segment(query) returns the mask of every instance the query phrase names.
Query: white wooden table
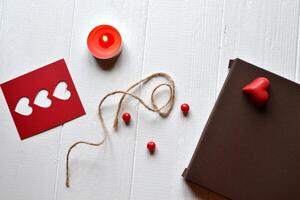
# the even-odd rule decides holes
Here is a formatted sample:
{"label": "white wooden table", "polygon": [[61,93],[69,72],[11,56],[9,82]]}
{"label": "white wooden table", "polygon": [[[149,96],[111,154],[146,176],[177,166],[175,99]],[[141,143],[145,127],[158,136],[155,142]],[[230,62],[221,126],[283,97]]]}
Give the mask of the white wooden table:
{"label": "white wooden table", "polygon": [[[0,83],[64,57],[65,58],[87,114],[82,117],[23,141],[20,140],[2,93],[0,95],[0,199],[11,200],[76,200],[86,199],[90,200],[161,199],[223,199],[205,190],[189,187],[181,177],[182,171],[188,164],[219,91],[227,74],[227,65],[230,58],[239,57],[295,81],[299,81],[299,26],[300,2],[295,0],[100,0],[0,0]],[[149,112],[129,97],[123,109],[132,113],[133,122],[130,126],[121,125],[118,132],[111,132],[109,141],[103,146],[99,148],[80,146],[71,154],[71,188],[65,188],[65,157],[69,146],[77,140],[86,140],[97,141],[103,136],[97,114],[97,106],[101,98],[108,92],[118,89],[126,89],[128,85],[154,72],[167,72],[175,79],[177,96],[174,109],[169,117],[163,120],[156,114]],[[94,26],[105,23],[112,24],[120,30],[124,42],[123,51],[112,70],[102,70],[87,50],[86,39],[89,32]],[[105,119],[111,127],[117,99],[113,99],[105,105]],[[144,146],[151,139],[155,140],[158,146],[156,154],[151,157]],[[179,107],[182,102],[188,102],[191,107],[190,115],[186,118],[182,116]],[[149,101],[150,86],[137,93]]]}

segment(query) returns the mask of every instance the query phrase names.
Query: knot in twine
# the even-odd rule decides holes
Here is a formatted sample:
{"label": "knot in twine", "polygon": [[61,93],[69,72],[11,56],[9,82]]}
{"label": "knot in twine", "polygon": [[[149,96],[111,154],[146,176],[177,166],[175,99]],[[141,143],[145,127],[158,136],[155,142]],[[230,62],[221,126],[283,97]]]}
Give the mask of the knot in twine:
{"label": "knot in twine", "polygon": [[[117,111],[116,112],[114,121],[113,126],[114,129],[117,129],[118,125],[118,117],[120,113],[121,106],[126,96],[127,95],[135,99],[144,106],[147,110],[158,113],[162,117],[164,118],[168,116],[173,108],[175,95],[175,85],[173,80],[168,74],[164,73],[155,73],[137,82],[131,86],[125,91],[119,90],[109,93],[102,98],[98,106],[98,114],[100,119],[100,123],[104,133],[104,137],[99,142],[95,143],[93,142],[79,141],[70,146],[67,153],[66,160],[66,187],[70,187],[70,174],[69,170],[70,166],[69,161],[70,154],[73,148],[80,144],[84,144],[92,146],[101,146],[106,140],[108,136],[108,131],[106,127],[101,108],[104,101],[109,97],[118,94],[123,94],[118,103]],[[158,85],[152,90],[151,97],[151,105],[147,105],[141,98],[129,92],[138,86],[141,85],[141,86],[147,83],[151,80],[159,77],[163,78],[169,83],[163,83]],[[166,86],[169,90],[169,99],[164,105],[159,108],[155,101],[154,96],[157,90],[162,86]]]}

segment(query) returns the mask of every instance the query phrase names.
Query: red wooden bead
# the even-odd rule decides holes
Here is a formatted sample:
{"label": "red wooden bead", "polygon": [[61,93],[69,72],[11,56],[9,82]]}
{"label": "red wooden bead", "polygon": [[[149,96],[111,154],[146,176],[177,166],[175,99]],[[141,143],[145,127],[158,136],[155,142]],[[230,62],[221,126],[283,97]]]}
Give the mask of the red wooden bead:
{"label": "red wooden bead", "polygon": [[181,109],[183,113],[188,113],[190,108],[188,104],[185,103],[181,105]]}
{"label": "red wooden bead", "polygon": [[147,144],[147,148],[150,153],[153,153],[155,150],[156,145],[155,142],[151,141],[150,140]]}
{"label": "red wooden bead", "polygon": [[131,117],[130,113],[125,112],[124,114],[123,112],[122,118],[125,123],[129,123],[131,119]]}

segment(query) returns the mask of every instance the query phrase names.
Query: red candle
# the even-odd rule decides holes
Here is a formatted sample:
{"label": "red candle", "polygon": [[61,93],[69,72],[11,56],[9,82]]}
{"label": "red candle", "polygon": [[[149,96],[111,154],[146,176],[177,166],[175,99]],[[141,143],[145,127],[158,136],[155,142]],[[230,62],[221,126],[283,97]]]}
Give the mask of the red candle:
{"label": "red candle", "polygon": [[88,49],[92,54],[92,55],[100,59],[109,59],[114,57],[118,55],[121,51],[121,47],[122,41],[121,36],[118,30],[112,26],[108,25],[100,25],[96,27],[89,33],[87,40]]}

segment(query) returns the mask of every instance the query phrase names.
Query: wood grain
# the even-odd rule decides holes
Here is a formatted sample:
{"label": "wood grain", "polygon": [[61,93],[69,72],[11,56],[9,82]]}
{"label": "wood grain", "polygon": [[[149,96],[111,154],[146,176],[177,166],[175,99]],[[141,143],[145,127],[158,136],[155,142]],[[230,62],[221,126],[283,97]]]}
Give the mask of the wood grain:
{"label": "wood grain", "polygon": [[[221,38],[223,10],[223,3],[219,1],[186,1],[150,1],[148,22],[146,36],[144,67],[143,75],[156,71],[161,71],[170,73],[175,80],[177,96],[174,109],[170,116],[165,120],[161,120],[159,116],[147,112],[141,107],[139,110],[139,122],[137,132],[137,137],[132,192],[132,199],[195,199],[202,198],[189,190],[181,175],[189,160],[200,136],[201,131],[211,110],[216,95],[218,62]],[[149,155],[144,146],[148,140],[155,140],[157,144],[157,153],[153,156]],[[191,111],[188,117],[184,117],[180,110],[180,104],[185,102],[189,103],[191,107]],[[163,97],[166,92],[163,92],[158,98],[163,103]],[[143,95],[146,99],[148,93],[146,87]]]}
{"label": "wood grain", "polygon": [[224,28],[221,52],[219,80],[218,88],[220,88],[226,76],[227,72],[226,66],[229,59],[239,57],[280,75],[292,80],[294,81],[297,67],[296,64],[298,36],[299,6],[299,1],[287,2],[283,0],[253,1],[243,1],[227,0],[225,5]]}
{"label": "wood grain", "polygon": [[[104,106],[104,117],[108,126],[111,131],[111,135],[103,147],[97,148],[81,145],[71,153],[71,188],[65,188],[65,157],[68,149],[71,144],[79,140],[96,141],[100,140],[103,135],[97,111],[98,105],[102,97],[109,92],[122,89],[125,90],[128,86],[141,78],[146,19],[147,15],[147,1],[133,1],[89,0],[87,1],[75,1],[74,24],[72,30],[72,37],[71,54],[69,66],[75,83],[84,106],[86,110],[87,115],[67,124],[63,126],[59,157],[59,165],[56,190],[56,199],[128,199],[130,194],[131,180],[132,174],[135,131],[137,124],[136,118],[137,102],[131,100],[126,101],[122,110],[132,113],[133,120],[130,126],[125,126],[120,119],[120,129],[116,132],[111,130],[113,117],[115,113],[116,109],[117,98],[110,98]],[[90,30],[100,24],[110,24],[116,27],[120,31],[123,41],[123,49],[121,54],[111,68],[100,63],[88,52],[86,44],[86,39]]]}
{"label": "wood grain", "polygon": [[[51,0],[30,0],[18,1],[0,0],[0,83],[61,58],[65,58],[87,114],[80,118],[21,142],[18,135],[2,93],[0,93],[0,199],[28,199],[32,200],[49,199],[61,200],[98,199],[182,199],[221,200],[225,198],[206,190],[186,183],[181,177],[182,172],[189,162],[210,112],[228,71],[227,67],[229,59],[239,57],[292,80],[299,81],[299,1],[269,0],[186,0],[182,1],[166,0],[162,1],[154,0]],[[65,188],[65,159],[67,148],[77,140],[97,141],[103,136],[97,114],[97,106],[101,98],[108,92],[118,89],[123,89],[141,78],[158,71],[169,73],[175,80],[177,93],[174,110],[167,119],[162,119],[156,114],[148,111],[128,97],[122,111],[128,111],[134,116],[130,126],[125,126],[120,120],[120,126],[117,132],[112,131],[108,142],[100,148],[80,146],[71,154],[71,189]],[[120,57],[108,63],[99,62],[90,55],[86,46],[86,38],[90,30],[95,26],[104,23],[112,24],[120,30],[124,42],[123,51]],[[117,98],[112,98],[105,105],[105,118],[110,128],[116,107]],[[135,92],[150,102],[149,92],[159,80]],[[157,144],[157,152],[152,156],[147,152],[146,143],[150,140],[155,140]],[[185,102],[191,105],[191,113],[186,118],[180,113],[180,104]],[[167,90],[161,90],[156,97],[161,106],[166,99]]]}
{"label": "wood grain", "polygon": [[[17,3],[14,1],[0,1],[1,7],[1,23],[0,46],[1,51],[0,58],[0,82],[3,82],[22,74],[64,57],[68,60],[70,39],[73,3],[69,1],[65,0],[42,1],[38,0],[28,0]],[[0,199],[12,199],[16,200],[31,199],[52,199],[55,191],[54,187],[56,180],[57,158],[61,127],[57,127],[37,136],[21,141],[18,134],[11,117],[2,92],[0,93],[0,120],[1,124],[0,145],[0,156],[1,160],[0,169]]]}

